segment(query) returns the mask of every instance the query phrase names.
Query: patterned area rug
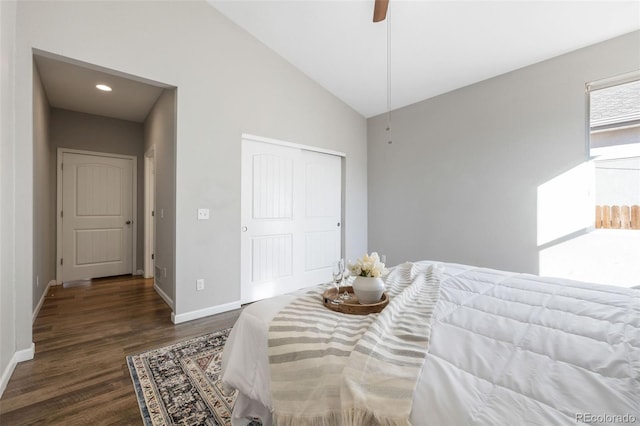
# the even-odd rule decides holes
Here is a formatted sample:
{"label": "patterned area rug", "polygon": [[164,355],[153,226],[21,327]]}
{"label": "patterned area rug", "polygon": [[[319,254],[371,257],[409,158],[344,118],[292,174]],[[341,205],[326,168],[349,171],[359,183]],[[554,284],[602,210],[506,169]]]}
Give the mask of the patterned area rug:
{"label": "patterned area rug", "polygon": [[231,425],[231,412],[237,395],[227,396],[222,392],[221,375],[222,351],[230,330],[226,329],[165,347],[126,357],[145,425]]}

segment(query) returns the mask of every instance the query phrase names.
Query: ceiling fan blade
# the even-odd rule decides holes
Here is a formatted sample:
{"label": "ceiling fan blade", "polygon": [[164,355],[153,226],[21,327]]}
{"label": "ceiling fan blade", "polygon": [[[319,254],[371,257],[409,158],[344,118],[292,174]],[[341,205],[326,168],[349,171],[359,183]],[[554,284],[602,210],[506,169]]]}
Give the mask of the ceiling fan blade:
{"label": "ceiling fan blade", "polygon": [[373,22],[379,22],[385,19],[386,17],[388,6],[389,0],[375,0],[373,19]]}

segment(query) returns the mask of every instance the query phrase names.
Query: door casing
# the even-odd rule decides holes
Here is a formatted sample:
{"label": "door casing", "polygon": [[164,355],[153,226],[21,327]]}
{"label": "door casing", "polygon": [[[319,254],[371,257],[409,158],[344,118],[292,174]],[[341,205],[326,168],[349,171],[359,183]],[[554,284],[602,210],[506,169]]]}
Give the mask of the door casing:
{"label": "door casing", "polygon": [[144,278],[154,278],[154,273],[155,259],[152,259],[152,256],[155,252],[155,189],[156,185],[155,178],[155,147],[151,146],[145,154],[144,163],[145,182],[144,186],[145,190],[144,233],[144,260],[143,264],[144,270]]}

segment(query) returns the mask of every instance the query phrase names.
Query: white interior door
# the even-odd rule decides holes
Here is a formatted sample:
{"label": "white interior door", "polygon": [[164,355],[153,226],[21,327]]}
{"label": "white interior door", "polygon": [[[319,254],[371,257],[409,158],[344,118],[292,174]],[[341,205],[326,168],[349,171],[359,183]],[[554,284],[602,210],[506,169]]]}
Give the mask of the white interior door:
{"label": "white interior door", "polygon": [[133,185],[133,160],[122,158],[64,152],[62,162],[62,281],[68,281],[126,274],[132,274]]}
{"label": "white interior door", "polygon": [[309,151],[298,148],[248,140],[243,140],[242,151],[242,209],[241,260],[241,300],[246,303],[284,293],[331,280],[331,263],[340,257],[341,241],[341,157]]}

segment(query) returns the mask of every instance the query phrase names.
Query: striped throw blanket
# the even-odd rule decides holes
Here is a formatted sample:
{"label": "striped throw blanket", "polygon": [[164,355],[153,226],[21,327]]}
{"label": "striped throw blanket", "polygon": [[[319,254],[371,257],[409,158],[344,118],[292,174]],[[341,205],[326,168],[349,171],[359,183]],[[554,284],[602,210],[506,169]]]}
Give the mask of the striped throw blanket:
{"label": "striped throw blanket", "polygon": [[438,299],[443,267],[439,265],[423,265],[406,263],[391,270],[384,283],[391,301],[381,313],[364,316],[341,314],[323,307],[321,294],[324,289],[315,289],[297,299],[278,313],[271,323],[269,331],[269,352],[274,424],[281,425],[408,425],[416,383],[428,348],[432,312]]}

